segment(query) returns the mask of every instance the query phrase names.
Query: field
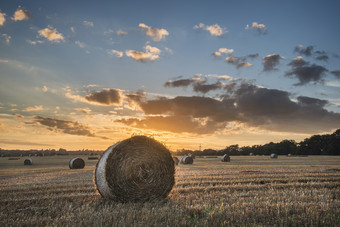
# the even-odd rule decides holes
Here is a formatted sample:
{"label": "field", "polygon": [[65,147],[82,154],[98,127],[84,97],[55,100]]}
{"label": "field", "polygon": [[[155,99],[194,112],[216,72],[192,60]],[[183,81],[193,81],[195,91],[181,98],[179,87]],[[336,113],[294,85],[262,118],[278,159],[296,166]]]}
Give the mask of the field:
{"label": "field", "polygon": [[334,156],[285,157],[280,155],[278,159],[271,159],[267,156],[231,157],[231,163],[222,163],[219,158],[196,158],[193,165],[178,165],[176,172],[176,186],[167,200],[163,201],[144,203],[130,203],[124,204],[103,200],[96,191],[93,180],[93,174],[97,160],[88,160],[86,156],[81,156],[86,162],[85,168],[78,170],[70,170],[68,166],[69,156],[56,156],[52,157],[33,157],[33,166],[23,166],[24,156],[17,160],[8,160],[8,158],[0,158],[0,226],[181,226],[340,226],[340,157]]}

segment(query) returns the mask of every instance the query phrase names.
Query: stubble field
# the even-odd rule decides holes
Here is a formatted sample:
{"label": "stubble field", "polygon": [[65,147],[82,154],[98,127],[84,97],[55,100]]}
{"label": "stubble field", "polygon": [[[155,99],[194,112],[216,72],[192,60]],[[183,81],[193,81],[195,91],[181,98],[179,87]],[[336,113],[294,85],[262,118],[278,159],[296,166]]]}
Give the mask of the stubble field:
{"label": "stubble field", "polygon": [[88,160],[86,156],[78,156],[85,160],[86,164],[85,169],[75,170],[69,170],[68,163],[71,156],[55,156],[53,157],[33,157],[33,166],[23,166],[24,157],[18,160],[8,160],[8,158],[0,158],[0,226],[339,226],[340,220],[340,157],[334,156],[286,157],[280,155],[278,159],[271,159],[267,156],[231,157],[231,163],[222,163],[219,158],[196,158],[193,165],[180,165],[176,167],[176,185],[167,200],[147,203],[130,203],[124,204],[103,200],[97,192],[93,180],[93,174],[97,160]]}

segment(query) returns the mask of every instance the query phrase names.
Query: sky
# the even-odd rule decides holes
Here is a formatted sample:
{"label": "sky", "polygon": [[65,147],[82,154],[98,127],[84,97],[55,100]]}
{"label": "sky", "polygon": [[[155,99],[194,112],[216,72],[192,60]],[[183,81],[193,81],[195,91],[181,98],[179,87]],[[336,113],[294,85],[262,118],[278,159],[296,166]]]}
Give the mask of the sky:
{"label": "sky", "polygon": [[327,0],[275,1],[228,0],[222,1],[66,1],[27,1],[5,0],[0,2],[0,149],[90,149],[103,150],[117,142],[135,135],[148,135],[160,141],[172,150],[207,148],[221,149],[230,145],[249,146],[281,141],[285,139],[300,141],[315,134],[331,133],[340,127],[340,13],[340,2]]}

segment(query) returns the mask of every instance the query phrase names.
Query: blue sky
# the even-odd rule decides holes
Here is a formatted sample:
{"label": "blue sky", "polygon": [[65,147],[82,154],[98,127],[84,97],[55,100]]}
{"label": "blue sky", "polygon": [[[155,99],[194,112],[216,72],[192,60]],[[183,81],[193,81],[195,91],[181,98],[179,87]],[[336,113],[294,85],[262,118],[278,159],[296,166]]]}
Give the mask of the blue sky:
{"label": "blue sky", "polygon": [[221,148],[230,144],[251,145],[286,139],[300,140],[313,134],[331,132],[340,126],[340,52],[339,3],[335,1],[127,1],[120,2],[65,1],[3,1],[0,5],[0,125],[0,148],[63,148],[76,149],[87,148],[104,149],[114,142],[135,134],[149,134],[165,142],[171,148],[197,148],[199,142],[204,147]]}

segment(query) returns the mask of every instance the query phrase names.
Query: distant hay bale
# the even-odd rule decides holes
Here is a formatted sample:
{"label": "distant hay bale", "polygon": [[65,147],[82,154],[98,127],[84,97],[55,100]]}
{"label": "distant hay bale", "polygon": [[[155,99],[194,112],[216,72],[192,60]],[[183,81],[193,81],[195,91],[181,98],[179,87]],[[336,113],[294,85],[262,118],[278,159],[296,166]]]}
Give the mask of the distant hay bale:
{"label": "distant hay bale", "polygon": [[191,153],[190,153],[186,156],[193,158],[191,159],[195,159],[195,155]]}
{"label": "distant hay bale", "polygon": [[135,136],[117,143],[107,149],[103,154],[97,164],[95,172],[95,182],[98,192],[105,198],[120,202],[138,202],[153,201],[166,198],[173,188],[175,181],[175,163],[170,152],[164,145],[157,141],[146,136]]}
{"label": "distant hay bale", "polygon": [[193,158],[188,156],[184,156],[180,159],[180,163],[183,164],[193,164]]}
{"label": "distant hay bale", "polygon": [[179,163],[179,159],[177,157],[173,157],[173,159],[176,165],[180,164]]}
{"label": "distant hay bale", "polygon": [[88,157],[88,160],[98,160],[100,158],[96,157]]}
{"label": "distant hay bale", "polygon": [[249,153],[249,156],[254,156],[254,153]]}
{"label": "distant hay bale", "polygon": [[270,156],[270,158],[275,159],[279,158],[278,157],[278,155],[274,153],[273,152]]}
{"label": "distant hay bale", "polygon": [[30,158],[24,160],[24,165],[32,165],[33,163],[32,159]]}
{"label": "distant hay bale", "polygon": [[83,169],[85,166],[85,161],[83,159],[76,157],[77,158],[72,158],[69,163],[69,168],[72,169]]}
{"label": "distant hay bale", "polygon": [[230,156],[226,154],[222,156],[221,161],[224,162],[230,162]]}

